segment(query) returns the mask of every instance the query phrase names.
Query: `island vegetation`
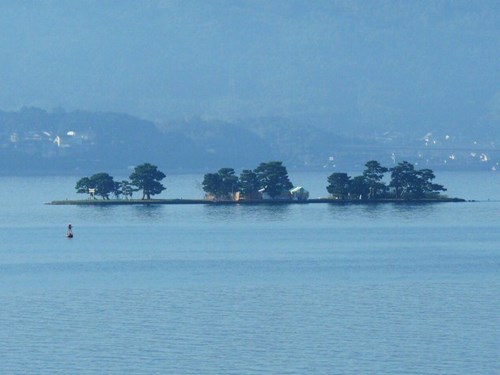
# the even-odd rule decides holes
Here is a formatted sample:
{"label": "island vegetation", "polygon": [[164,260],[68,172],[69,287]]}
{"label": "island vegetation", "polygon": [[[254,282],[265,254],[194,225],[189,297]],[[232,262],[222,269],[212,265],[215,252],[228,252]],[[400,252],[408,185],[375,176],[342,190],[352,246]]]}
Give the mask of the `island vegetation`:
{"label": "island vegetation", "polygon": [[239,178],[237,177],[233,168],[222,168],[216,173],[209,173],[205,174],[203,182],[203,189],[206,193],[205,199],[222,201],[225,200],[255,200],[267,198],[271,200],[284,199],[291,199],[289,191],[294,187],[289,179],[287,170],[281,161],[262,162],[258,167],[253,170],[243,170]]}
{"label": "island vegetation", "polygon": [[121,196],[125,199],[131,199],[134,192],[142,190],[142,200],[151,200],[151,196],[157,195],[166,189],[160,181],[166,177],[164,173],[158,170],[158,167],[149,163],[145,163],[135,167],[134,171],[130,176],[130,181],[124,180],[117,182],[107,173],[99,173],[95,174],[90,177],[84,177],[77,181],[76,186],[77,193],[88,194],[90,199],[96,199],[96,196],[100,196],[104,200],[109,200],[111,194],[118,200]]}
{"label": "island vegetation", "polygon": [[[280,203],[293,202],[323,203],[334,202],[352,202],[358,203],[367,202],[464,201],[460,199],[451,199],[440,194],[447,190],[443,185],[434,183],[435,175],[431,169],[416,169],[414,165],[405,160],[391,168],[384,167],[376,160],[367,161],[361,175],[352,177],[344,172],[336,172],[327,177],[326,191],[330,194],[327,198],[309,199],[309,194],[304,187],[295,187],[289,178],[287,169],[281,161],[262,162],[254,170],[244,169],[238,177],[234,168],[224,167],[215,172],[204,174],[202,188],[205,193],[204,199],[151,199],[166,189],[161,182],[166,176],[157,166],[147,163],[136,166],[130,176],[130,180],[115,181],[108,173],[103,172],[79,179],[75,186],[77,193],[88,194],[88,201],[114,202],[122,204],[143,202],[150,203],[225,203],[233,202],[250,203],[276,202]],[[132,199],[133,192],[142,191],[142,199]]]}
{"label": "island vegetation", "polygon": [[[435,178],[433,171],[429,169],[425,169],[417,170],[412,163],[404,161],[391,168],[382,167],[379,162],[373,160],[367,162],[362,175],[354,177],[350,177],[347,173],[334,173],[329,176],[327,190],[331,195],[332,198],[342,200],[359,200],[392,199],[410,200],[429,199],[439,199],[440,193],[447,190],[444,186],[432,182]],[[388,171],[390,174],[390,181],[387,185],[383,180]]]}

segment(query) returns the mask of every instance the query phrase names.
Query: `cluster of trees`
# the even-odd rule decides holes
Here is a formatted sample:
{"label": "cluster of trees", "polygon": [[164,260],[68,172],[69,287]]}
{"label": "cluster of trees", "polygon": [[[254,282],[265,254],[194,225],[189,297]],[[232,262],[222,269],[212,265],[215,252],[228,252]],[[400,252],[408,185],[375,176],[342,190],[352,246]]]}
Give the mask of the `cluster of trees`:
{"label": "cluster of trees", "polygon": [[286,167],[280,161],[262,162],[258,167],[253,170],[243,170],[238,178],[233,168],[221,168],[218,172],[205,174],[202,184],[203,190],[217,200],[223,200],[232,199],[235,192],[239,192],[247,199],[255,199],[260,196],[260,191],[266,193],[271,199],[275,199],[279,197],[285,192],[289,191],[293,186],[289,179]]}
{"label": "cluster of trees", "polygon": [[95,174],[90,177],[84,177],[77,181],[75,188],[78,193],[88,194],[95,199],[96,195],[108,200],[112,194],[116,199],[122,196],[126,199],[132,198],[133,193],[142,189],[142,199],[151,199],[151,196],[159,194],[166,189],[160,181],[165,178],[165,174],[158,170],[157,166],[147,163],[136,166],[133,173],[129,176],[130,180],[114,181],[113,177],[106,173],[99,173]]}
{"label": "cluster of trees", "polygon": [[[403,199],[419,199],[429,197],[435,197],[446,190],[443,186],[432,182],[435,176],[432,170],[428,169],[417,170],[412,163],[404,161],[391,168],[383,167],[378,161],[372,160],[365,163],[365,169],[360,176],[351,177],[346,173],[334,173],[329,176],[327,190],[333,198],[343,200],[358,200],[392,198]],[[233,168],[221,168],[218,172],[205,174],[202,184],[204,191],[215,200],[230,200],[234,198],[234,194],[238,192],[246,199],[259,199],[263,193],[268,195],[272,199],[283,197],[293,188],[286,168],[280,161],[262,162],[255,170],[243,170],[238,177]],[[93,198],[99,196],[108,200],[112,194],[116,199],[122,196],[126,199],[132,198],[132,193],[142,189],[142,199],[151,200],[151,196],[159,194],[166,189],[160,181],[165,178],[165,174],[158,170],[157,166],[146,163],[136,167],[130,176],[130,180],[115,181],[108,173],[98,173],[91,176],[81,178],[76,184],[77,193],[89,194]],[[386,173],[390,173],[390,182],[387,184],[383,181]]]}
{"label": "cluster of trees", "polygon": [[[432,170],[428,169],[417,170],[412,163],[404,161],[391,168],[387,168],[380,165],[378,161],[372,160],[365,163],[365,169],[361,176],[351,177],[346,173],[334,173],[329,176],[327,190],[334,198],[343,200],[350,199],[375,199],[386,198],[409,199],[419,199],[427,197],[435,197],[442,191],[447,191],[443,186],[432,182],[435,176]],[[390,172],[390,181],[388,186],[383,180],[386,173]]]}

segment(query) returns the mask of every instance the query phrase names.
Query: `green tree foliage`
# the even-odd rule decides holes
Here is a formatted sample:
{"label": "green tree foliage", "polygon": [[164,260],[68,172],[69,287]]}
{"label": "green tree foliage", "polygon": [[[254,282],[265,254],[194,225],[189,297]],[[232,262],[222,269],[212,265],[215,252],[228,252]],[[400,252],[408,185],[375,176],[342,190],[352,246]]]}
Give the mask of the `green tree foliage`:
{"label": "green tree foliage", "polygon": [[415,184],[416,175],[414,165],[406,161],[402,161],[396,166],[390,169],[391,175],[391,181],[389,185],[394,191],[396,198],[401,198],[405,196],[409,196],[410,191],[410,187]]}
{"label": "green tree foliage", "polygon": [[114,187],[113,194],[115,198],[115,199],[119,199],[123,192],[122,193],[121,187],[121,183],[117,181],[114,182]]}
{"label": "green tree foliage", "polygon": [[109,195],[115,192],[116,186],[112,176],[107,173],[98,173],[91,176],[90,178],[86,177],[82,178],[77,182],[75,187],[78,193],[83,193],[90,194],[89,189],[95,189],[95,195],[100,196],[104,199],[109,199]]}
{"label": "green tree foliage", "polygon": [[131,199],[133,195],[133,192],[138,191],[138,189],[134,188],[132,184],[128,181],[126,180],[122,180],[119,184],[119,188],[121,193],[124,197],[126,199]]}
{"label": "green tree foliage", "polygon": [[[327,190],[335,199],[376,199],[383,196],[401,199],[418,199],[437,196],[442,191],[447,191],[442,185],[433,183],[435,176],[432,170],[428,169],[416,170],[413,164],[406,161],[402,162],[390,169],[382,167],[377,161],[373,160],[366,163],[363,175],[352,178],[345,173],[334,173],[328,177],[328,183]],[[384,175],[388,170],[391,174],[391,180],[389,186],[382,182]]]}
{"label": "green tree foliage", "polygon": [[112,176],[107,173],[98,173],[91,176],[90,179],[93,183],[96,190],[96,195],[100,196],[104,199],[109,199],[109,195],[114,192],[115,188],[115,184]]}
{"label": "green tree foliage", "polygon": [[356,199],[366,199],[370,197],[371,190],[370,185],[365,176],[356,176],[349,181],[348,187],[349,197]]}
{"label": "green tree foliage", "polygon": [[164,173],[158,170],[157,166],[153,165],[149,163],[145,163],[135,167],[134,172],[130,176],[131,184],[137,187],[138,190],[142,190],[143,194],[142,199],[151,199],[151,196],[159,194],[166,189],[161,183],[160,181],[166,177]]}
{"label": "green tree foliage", "polygon": [[214,196],[215,197],[219,197],[222,193],[221,183],[221,179],[218,173],[208,173],[204,175],[204,178],[202,183],[202,187],[205,192]]}
{"label": "green tree foliage", "polygon": [[432,170],[428,169],[423,169],[418,171],[420,181],[421,181],[420,190],[422,194],[434,195],[438,195],[442,191],[447,191],[447,189],[442,185],[431,182],[436,178]]}
{"label": "green tree foliage", "polygon": [[389,170],[385,167],[381,166],[379,162],[374,160],[370,160],[365,165],[365,169],[363,173],[364,180],[368,187],[368,198],[377,198],[387,191],[387,186],[382,181],[384,174]]}
{"label": "green tree foliage", "polygon": [[227,195],[231,194],[231,195],[235,192],[239,190],[239,179],[235,174],[235,170],[232,168],[222,168],[217,172],[221,178],[221,185],[223,194]]}
{"label": "green tree foliage", "polygon": [[89,178],[88,177],[84,177],[77,181],[75,188],[79,194],[89,194],[89,189],[94,187],[93,186]]}
{"label": "green tree foliage", "polygon": [[349,186],[351,179],[347,173],[337,172],[339,173],[332,173],[327,179],[329,184],[326,189],[334,198],[343,200],[346,199],[349,193]]}
{"label": "green tree foliage", "polygon": [[234,192],[238,191],[239,187],[239,180],[235,173],[234,168],[222,168],[216,173],[208,173],[204,175],[204,179],[202,183],[203,189],[206,192],[212,195],[217,199],[221,199],[222,200],[232,198]]}
{"label": "green tree foliage", "polygon": [[254,171],[248,170],[243,170],[240,176],[240,190],[243,195],[248,198],[252,198],[257,196],[260,188],[260,184],[257,175]]}
{"label": "green tree foliage", "polygon": [[290,190],[293,186],[289,179],[286,167],[282,165],[282,162],[276,161],[270,161],[272,162],[261,163],[254,171],[257,176],[261,188],[273,199],[277,198],[286,191]]}
{"label": "green tree foliage", "polygon": [[429,169],[416,170],[413,164],[406,161],[403,161],[396,166],[390,169],[391,175],[391,181],[389,186],[393,188],[396,198],[408,199],[417,198],[422,198],[426,196],[431,196],[439,194],[440,191],[447,191],[442,185],[432,183],[432,181],[435,177],[433,171]]}

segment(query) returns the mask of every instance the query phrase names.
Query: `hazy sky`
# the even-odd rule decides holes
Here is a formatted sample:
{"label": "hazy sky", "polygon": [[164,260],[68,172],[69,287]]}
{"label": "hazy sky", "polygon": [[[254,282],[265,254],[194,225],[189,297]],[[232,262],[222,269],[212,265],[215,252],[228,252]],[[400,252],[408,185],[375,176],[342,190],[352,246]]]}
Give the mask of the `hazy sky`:
{"label": "hazy sky", "polygon": [[60,106],[68,110],[81,109],[125,112],[151,120],[166,120],[191,116],[226,119],[260,116],[287,116],[317,121],[332,127],[391,129],[412,127],[457,129],[470,127],[498,133],[500,114],[500,1],[403,1],[215,0],[87,1],[0,1],[0,83],[0,109],[9,110],[29,105],[49,109]]}

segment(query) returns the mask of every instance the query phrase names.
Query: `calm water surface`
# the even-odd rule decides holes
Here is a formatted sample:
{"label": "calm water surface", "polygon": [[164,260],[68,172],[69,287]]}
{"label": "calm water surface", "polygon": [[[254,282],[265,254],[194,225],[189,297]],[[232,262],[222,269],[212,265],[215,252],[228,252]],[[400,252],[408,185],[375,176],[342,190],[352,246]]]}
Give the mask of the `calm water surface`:
{"label": "calm water surface", "polygon": [[[45,374],[64,373],[99,374],[147,373],[198,374],[499,374],[500,320],[500,188],[498,173],[439,174],[452,195],[482,201],[425,205],[378,205],[356,206],[304,205],[255,207],[156,206],[104,207],[47,206],[42,203],[54,199],[73,199],[76,178],[1,177],[0,255],[0,374]],[[200,198],[199,176],[168,176],[166,197]],[[291,180],[310,189],[312,197],[325,196],[326,177],[320,174],[296,174]],[[64,238],[67,223],[74,224],[75,239]]]}

